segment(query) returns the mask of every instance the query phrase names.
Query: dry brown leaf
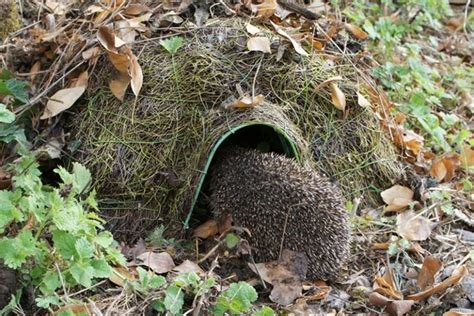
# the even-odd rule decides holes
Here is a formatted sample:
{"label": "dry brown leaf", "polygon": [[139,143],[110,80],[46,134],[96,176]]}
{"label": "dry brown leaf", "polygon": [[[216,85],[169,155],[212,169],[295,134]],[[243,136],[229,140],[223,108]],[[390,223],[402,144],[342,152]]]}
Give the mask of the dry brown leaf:
{"label": "dry brown leaf", "polygon": [[394,140],[396,144],[411,151],[416,155],[419,153],[423,146],[424,138],[413,131],[405,129],[400,125],[395,132],[395,138]]}
{"label": "dry brown leaf", "polygon": [[134,4],[129,4],[124,10],[123,12],[126,14],[131,15],[135,15],[133,16],[139,15],[145,12],[149,12],[151,11],[149,7],[145,5],[137,3],[132,3]]}
{"label": "dry brown leaf", "polygon": [[137,57],[132,53],[131,52],[130,59],[131,63],[130,64],[130,70],[129,74],[131,78],[131,86],[132,90],[136,97],[137,96],[138,96],[142,86],[143,82],[143,75],[141,67],[138,62]]}
{"label": "dry brown leaf", "polygon": [[418,286],[423,290],[424,290],[428,287],[433,285],[435,280],[435,276],[442,266],[441,261],[435,257],[433,256],[429,256],[425,258],[423,263],[422,268],[418,276],[417,281]]}
{"label": "dry brown leaf", "polygon": [[123,287],[126,281],[133,281],[137,279],[137,277],[133,274],[125,267],[124,267],[118,266],[120,267],[113,267],[112,270],[112,274],[109,278],[110,281],[115,284],[119,286]]}
{"label": "dry brown leaf", "polygon": [[100,47],[96,46],[93,47],[83,52],[82,55],[83,59],[86,60],[92,59],[97,57],[100,55],[101,51]]}
{"label": "dry brown leaf", "polygon": [[474,164],[474,151],[470,146],[466,145],[465,144],[462,148],[461,153],[459,158],[460,160],[461,166],[466,169],[467,169],[473,166]]}
{"label": "dry brown leaf", "polygon": [[41,69],[41,63],[42,62],[38,61],[34,63],[29,72],[29,77],[32,82],[34,81],[38,73]]}
{"label": "dry brown leaf", "polygon": [[271,53],[270,42],[270,40],[266,37],[253,37],[247,40],[247,49],[250,51],[258,51],[266,53]]}
{"label": "dry brown leaf", "polygon": [[454,155],[450,155],[439,159],[435,160],[432,165],[430,171],[430,175],[435,178],[439,181],[449,182],[454,178],[456,169],[459,164],[459,158]]}
{"label": "dry brown leaf", "polygon": [[97,34],[97,38],[99,42],[107,51],[117,53],[117,50],[115,44],[115,36],[109,28],[105,26],[101,26],[98,31]]}
{"label": "dry brown leaf", "polygon": [[193,233],[193,237],[198,238],[206,239],[213,236],[217,235],[219,231],[218,232],[218,227],[217,223],[214,219],[210,219],[204,223],[200,225],[195,229]]}
{"label": "dry brown leaf", "polygon": [[234,101],[228,104],[223,106],[226,109],[250,109],[255,107],[259,105],[264,102],[264,96],[262,95],[258,95],[253,98],[249,96],[245,96],[243,97],[239,100]]}
{"label": "dry brown leaf", "polygon": [[254,35],[261,33],[263,32],[257,27],[249,23],[246,26],[246,30],[249,34]]}
{"label": "dry brown leaf", "polygon": [[344,24],[344,25],[347,31],[349,31],[355,37],[360,40],[363,40],[367,39],[368,35],[367,33],[357,26],[347,23]]}
{"label": "dry brown leaf", "polygon": [[119,72],[124,74],[128,74],[131,62],[130,56],[129,54],[115,53],[111,52],[107,52],[110,60],[114,66]]}
{"label": "dry brown leaf", "polygon": [[252,11],[257,13],[257,17],[268,18],[275,14],[276,11],[278,6],[276,0],[264,0],[261,4],[255,5],[251,4],[252,10]]}
{"label": "dry brown leaf", "polygon": [[299,298],[297,299],[297,303],[306,302],[310,301],[325,300],[328,296],[331,290],[331,288],[325,281],[319,280],[315,280],[317,281],[312,282],[312,284],[306,284],[306,281],[303,285],[303,289],[306,291],[310,289],[313,294]]}
{"label": "dry brown leaf", "polygon": [[184,262],[174,268],[173,267],[173,271],[180,273],[185,273],[194,272],[199,275],[201,276],[205,276],[206,272],[197,264],[189,260],[185,260]]}
{"label": "dry brown leaf", "polygon": [[342,111],[344,111],[346,106],[346,101],[344,93],[343,93],[335,82],[332,82],[328,85],[330,86],[332,102],[334,106],[338,109]]}
{"label": "dry brown leaf", "polygon": [[81,97],[87,87],[83,87],[78,87],[62,89],[56,92],[48,101],[44,112],[40,119],[47,119],[55,116],[69,108]]}
{"label": "dry brown leaf", "polygon": [[358,105],[365,108],[370,108],[371,106],[371,104],[358,90],[357,94],[358,98]]}
{"label": "dry brown leaf", "polygon": [[88,71],[83,71],[85,72],[81,72],[78,77],[72,80],[70,86],[71,88],[76,87],[86,87],[87,89],[89,76],[88,73]]}
{"label": "dry brown leaf", "polygon": [[381,196],[384,202],[388,205],[385,209],[387,211],[398,211],[403,209],[407,207],[413,200],[414,192],[410,189],[406,187],[399,185],[395,185],[390,188],[381,192]]}
{"label": "dry brown leaf", "polygon": [[386,297],[379,293],[375,292],[371,292],[368,297],[370,304],[374,305],[375,306],[385,307],[386,306],[393,301],[393,300]]}
{"label": "dry brown leaf", "polygon": [[146,252],[138,256],[137,255],[137,260],[140,260],[139,264],[144,265],[150,268],[156,273],[161,274],[166,273],[172,270],[175,266],[172,257],[166,252],[157,253],[149,251],[151,252]]}
{"label": "dry brown leaf", "polygon": [[374,292],[381,294],[388,297],[393,298],[397,300],[401,300],[403,298],[402,294],[395,284],[394,280],[393,271],[394,270],[389,267],[388,266],[387,270],[383,276],[380,276],[375,279],[374,288]]}
{"label": "dry brown leaf", "polygon": [[391,315],[395,315],[400,316],[405,315],[409,313],[415,301],[411,300],[399,300],[391,302],[387,305],[385,311]]}
{"label": "dry brown leaf", "polygon": [[79,303],[77,304],[68,304],[63,306],[53,313],[53,315],[85,315],[89,316],[94,314],[90,311],[88,304]]}
{"label": "dry brown leaf", "polygon": [[404,212],[397,215],[397,233],[404,238],[410,241],[422,241],[427,239],[431,235],[432,227],[431,221],[427,218],[415,213],[411,210]]}
{"label": "dry brown leaf", "polygon": [[[295,260],[297,253],[284,249],[282,255],[282,261],[274,261],[266,263],[248,264],[250,268],[262,278],[266,282],[270,283],[273,287],[270,297],[270,301],[283,305],[288,305],[294,302],[296,298],[300,297],[303,287],[301,277],[295,272],[308,267],[298,266],[302,262],[299,260]],[[306,270],[304,270],[304,274],[306,275]]]}
{"label": "dry brown leaf", "polygon": [[279,34],[288,39],[291,43],[293,47],[297,53],[303,56],[309,56],[309,54],[302,48],[301,44],[292,37],[281,28],[277,25],[271,21],[270,22],[278,34]]}
{"label": "dry brown leaf", "polygon": [[447,312],[446,312],[441,316],[472,316],[474,315],[474,311],[473,309],[461,308],[454,308]]}
{"label": "dry brown leaf", "polygon": [[448,278],[434,286],[428,289],[418,293],[412,295],[408,295],[407,299],[418,301],[424,300],[434,294],[437,294],[442,292],[448,288],[459,283],[469,272],[467,268],[463,265],[453,271],[452,275]]}
{"label": "dry brown leaf", "polygon": [[131,80],[131,78],[126,74],[121,74],[117,77],[119,78],[114,79],[110,82],[109,87],[114,96],[121,101],[123,101],[125,94],[127,88]]}

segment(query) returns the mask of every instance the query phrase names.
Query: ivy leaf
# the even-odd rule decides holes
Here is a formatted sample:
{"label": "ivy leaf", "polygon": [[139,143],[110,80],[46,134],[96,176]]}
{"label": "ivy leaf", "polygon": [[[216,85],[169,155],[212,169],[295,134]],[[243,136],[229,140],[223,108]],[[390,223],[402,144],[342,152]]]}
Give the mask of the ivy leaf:
{"label": "ivy leaf", "polygon": [[176,286],[172,285],[166,289],[165,296],[164,304],[166,308],[170,313],[175,315],[180,314],[182,307],[184,303],[184,294],[182,289]]}
{"label": "ivy leaf", "polygon": [[12,123],[15,119],[15,114],[8,110],[4,104],[0,103],[0,123]]}
{"label": "ivy leaf", "polygon": [[172,55],[174,55],[177,51],[183,44],[183,38],[181,37],[176,36],[168,39],[162,40],[160,41],[160,45],[166,49],[166,51]]}

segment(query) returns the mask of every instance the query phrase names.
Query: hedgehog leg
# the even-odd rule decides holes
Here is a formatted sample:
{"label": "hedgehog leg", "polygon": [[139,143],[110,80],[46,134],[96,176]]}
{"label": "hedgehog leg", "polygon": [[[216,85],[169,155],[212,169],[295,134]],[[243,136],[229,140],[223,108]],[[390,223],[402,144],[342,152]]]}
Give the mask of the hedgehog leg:
{"label": "hedgehog leg", "polygon": [[327,178],[302,167],[294,160],[272,153],[262,153],[256,150],[233,147],[224,150],[211,168],[210,177],[210,205],[217,220],[225,211],[231,211],[233,220],[236,225],[249,229],[252,235],[248,241],[255,250],[255,260],[264,262],[279,259],[283,250],[287,249],[306,254],[308,261],[308,270],[307,277],[313,279],[330,279],[335,277],[347,256],[350,230],[341,192]]}

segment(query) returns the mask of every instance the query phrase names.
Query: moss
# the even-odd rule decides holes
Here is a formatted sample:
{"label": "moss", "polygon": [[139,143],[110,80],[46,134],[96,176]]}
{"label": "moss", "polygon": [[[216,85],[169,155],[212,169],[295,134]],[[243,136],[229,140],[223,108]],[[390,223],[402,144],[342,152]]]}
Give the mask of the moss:
{"label": "moss", "polygon": [[[144,74],[144,85],[137,101],[130,92],[123,103],[116,100],[109,91],[107,85],[114,72],[106,70],[109,61],[103,60],[103,69],[90,87],[97,87],[90,94],[88,103],[74,120],[73,135],[82,142],[80,154],[75,156],[93,170],[96,185],[103,200],[102,206],[109,210],[110,218],[118,219],[112,228],[124,232],[158,225],[160,221],[181,220],[186,216],[208,155],[214,143],[229,129],[249,121],[263,121],[281,127],[295,143],[302,154],[301,163],[315,167],[337,180],[346,198],[350,199],[363,193],[371,202],[378,198],[377,188],[383,187],[401,172],[394,149],[382,131],[372,112],[356,105],[357,72],[350,63],[342,61],[334,63],[316,54],[302,58],[289,50],[279,62],[276,56],[246,51],[245,20],[230,19],[215,26],[200,28],[186,33],[185,44],[173,57],[166,53],[157,42],[147,42],[135,50],[140,52],[139,60]],[[341,87],[347,97],[348,109],[345,116],[331,104],[329,92],[324,89],[315,92],[314,86],[336,75],[345,77]],[[245,92],[265,95],[266,103],[251,110],[226,111],[220,106],[231,98],[238,98],[237,85]],[[265,36],[275,37],[274,32],[268,31]]]}
{"label": "moss", "polygon": [[4,39],[11,33],[19,29],[20,25],[21,25],[17,8],[16,1],[8,0],[0,0],[0,39]]}

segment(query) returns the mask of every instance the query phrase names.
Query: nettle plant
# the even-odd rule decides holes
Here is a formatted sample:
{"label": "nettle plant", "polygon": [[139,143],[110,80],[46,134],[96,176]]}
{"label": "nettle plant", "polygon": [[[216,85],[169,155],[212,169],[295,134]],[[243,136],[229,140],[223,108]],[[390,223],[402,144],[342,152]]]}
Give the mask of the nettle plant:
{"label": "nettle plant", "polygon": [[31,277],[28,283],[35,287],[36,300],[38,307],[47,308],[51,305],[60,305],[61,301],[58,292],[67,291],[79,285],[86,287],[92,286],[97,279],[108,278],[112,272],[111,264],[125,264],[125,260],[117,248],[110,232],[104,231],[102,225],[104,221],[93,211],[98,209],[94,191],[88,192],[91,176],[90,172],[82,165],[74,163],[72,173],[61,167],[55,170],[63,182],[57,188],[42,184],[40,177],[39,165],[31,154],[24,154],[14,166],[13,189],[0,191],[0,237],[0,258],[6,266]]}

